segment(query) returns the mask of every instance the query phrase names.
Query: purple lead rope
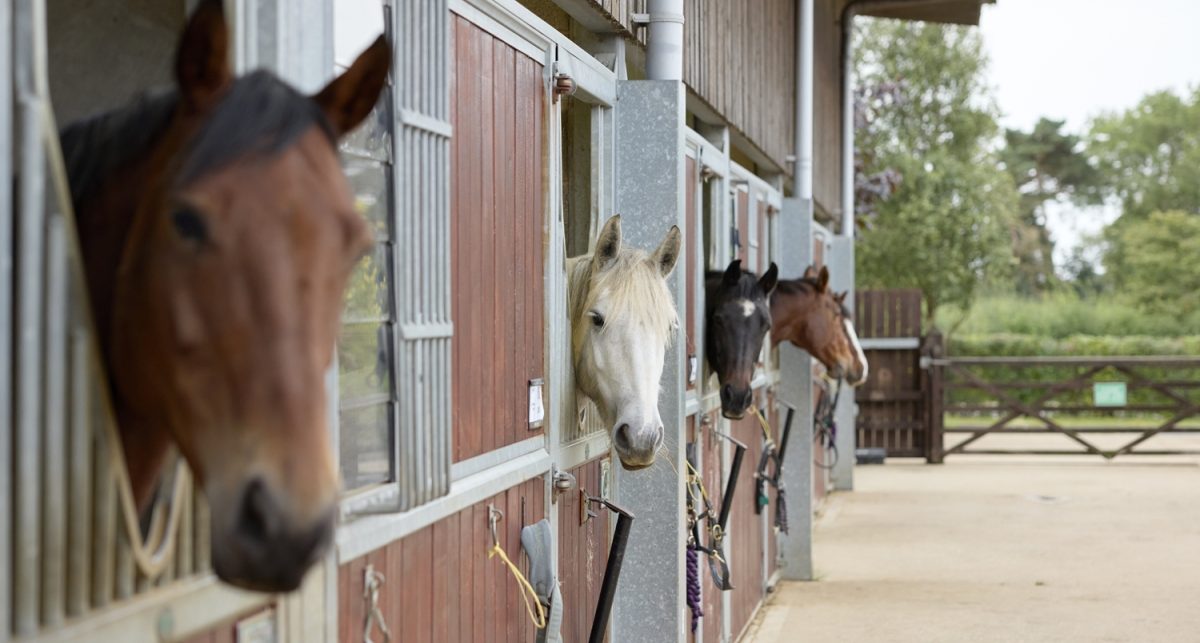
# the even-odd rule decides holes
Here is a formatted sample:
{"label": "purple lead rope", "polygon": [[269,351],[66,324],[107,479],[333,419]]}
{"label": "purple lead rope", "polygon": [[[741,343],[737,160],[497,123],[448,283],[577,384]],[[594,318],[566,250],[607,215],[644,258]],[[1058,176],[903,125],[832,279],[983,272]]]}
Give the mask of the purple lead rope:
{"label": "purple lead rope", "polygon": [[701,587],[699,573],[698,553],[694,546],[690,544],[687,547],[686,561],[687,577],[686,587],[687,591],[687,604],[691,611],[691,631],[695,633],[700,618],[703,614],[701,603]]}

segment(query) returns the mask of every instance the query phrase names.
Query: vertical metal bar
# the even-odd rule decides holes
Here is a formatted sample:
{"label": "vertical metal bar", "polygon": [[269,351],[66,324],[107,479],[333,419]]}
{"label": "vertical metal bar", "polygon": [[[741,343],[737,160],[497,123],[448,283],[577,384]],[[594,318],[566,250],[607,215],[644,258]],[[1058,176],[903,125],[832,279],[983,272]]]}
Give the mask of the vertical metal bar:
{"label": "vertical metal bar", "polygon": [[[137,575],[127,531],[118,524],[116,532],[115,579],[115,599],[119,601],[128,598],[134,594]],[[120,448],[120,445],[110,445],[110,448]]]}
{"label": "vertical metal bar", "polygon": [[[97,440],[92,456],[93,466],[91,489],[93,494],[92,554],[91,600],[94,607],[99,608],[106,606],[112,601],[115,587],[116,555],[117,542],[116,537],[118,504],[108,449],[115,448],[104,440]],[[101,383],[93,382],[91,386],[92,402],[88,407],[93,422],[106,422],[96,401],[104,394]]]}
{"label": "vertical metal bar", "polygon": [[44,626],[57,626],[65,619],[66,507],[66,431],[67,293],[67,253],[66,224],[52,196],[47,194],[46,210],[47,239],[45,268],[46,272],[45,319],[44,405],[42,448],[42,555],[41,618]]}
{"label": "vertical metal bar", "polygon": [[81,322],[85,317],[79,309],[87,304],[79,283],[72,290],[75,303],[71,316],[72,321],[70,360],[70,406],[69,473],[70,477],[69,500],[69,545],[68,550],[66,612],[68,617],[78,616],[88,610],[89,594],[92,500],[92,418],[90,410],[90,344],[89,329]]}
{"label": "vertical metal bar", "polygon": [[211,567],[211,517],[209,508],[200,488],[198,486],[193,493],[193,499],[196,509],[194,546],[196,563],[195,570],[200,573],[208,571]]}
{"label": "vertical metal bar", "polygon": [[[11,515],[13,492],[12,484],[13,458],[11,450],[14,441],[12,431],[12,360],[11,347],[14,340],[12,312],[13,254],[12,232],[14,228],[12,182],[6,178],[0,181],[0,418],[6,428],[0,435],[0,638],[7,638],[12,631],[11,608],[11,584],[14,578],[11,558],[12,550],[10,541],[12,533]],[[12,57],[13,7],[11,2],[0,2],[0,177],[14,177],[12,162],[15,154],[13,120],[13,62]]]}
{"label": "vertical metal bar", "polygon": [[[18,329],[15,344],[17,356],[16,407],[15,492],[14,592],[15,634],[31,635],[38,627],[40,587],[40,478],[39,474],[41,425],[40,410],[41,397],[42,277],[44,232],[42,203],[44,158],[38,135],[39,104],[35,96],[27,92],[31,87],[22,87],[19,102],[21,114],[21,173],[19,177],[18,287],[17,298]],[[27,33],[19,37],[16,49],[19,59],[24,45],[31,48]]]}

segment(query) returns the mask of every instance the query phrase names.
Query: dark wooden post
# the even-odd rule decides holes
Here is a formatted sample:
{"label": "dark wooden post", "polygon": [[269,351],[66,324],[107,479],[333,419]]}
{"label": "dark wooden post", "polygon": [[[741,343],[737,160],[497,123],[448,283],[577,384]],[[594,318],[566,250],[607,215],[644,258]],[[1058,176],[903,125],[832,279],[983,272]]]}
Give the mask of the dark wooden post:
{"label": "dark wooden post", "polygon": [[924,373],[922,379],[925,407],[926,427],[927,433],[925,442],[927,463],[938,464],[943,463],[944,447],[943,443],[944,401],[943,383],[944,367],[939,361],[944,357],[944,337],[935,327],[924,339],[921,354],[921,359]]}

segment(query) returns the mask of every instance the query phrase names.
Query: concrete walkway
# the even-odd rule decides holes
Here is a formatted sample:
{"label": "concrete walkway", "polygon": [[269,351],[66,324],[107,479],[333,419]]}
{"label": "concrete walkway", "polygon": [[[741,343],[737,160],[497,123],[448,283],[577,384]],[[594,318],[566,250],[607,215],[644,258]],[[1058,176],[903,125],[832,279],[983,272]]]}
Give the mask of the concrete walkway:
{"label": "concrete walkway", "polygon": [[816,525],[814,553],[818,582],[781,584],[744,640],[756,643],[791,641],[910,641],[914,642],[1039,641],[1163,641],[1200,642],[1200,461],[1194,458],[1130,458],[1107,463],[1089,458],[1059,459],[969,456],[938,467],[908,462],[856,469],[856,492],[833,495]]}

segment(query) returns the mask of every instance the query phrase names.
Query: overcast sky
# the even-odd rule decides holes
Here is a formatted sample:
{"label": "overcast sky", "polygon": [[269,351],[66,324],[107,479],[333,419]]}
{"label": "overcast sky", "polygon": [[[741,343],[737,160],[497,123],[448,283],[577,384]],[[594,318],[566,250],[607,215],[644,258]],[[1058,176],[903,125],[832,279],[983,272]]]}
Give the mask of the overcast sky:
{"label": "overcast sky", "polygon": [[[984,6],[980,26],[991,61],[990,74],[1005,127],[1029,129],[1041,115],[1066,120],[1069,131],[1082,134],[1090,118],[1101,112],[1123,110],[1135,105],[1144,94],[1163,89],[1183,90],[1200,84],[1200,0],[998,0],[997,4]],[[1096,232],[1117,212],[1078,212],[1070,208],[1056,208],[1048,224],[1058,244],[1055,257],[1062,258],[1088,234]]]}

